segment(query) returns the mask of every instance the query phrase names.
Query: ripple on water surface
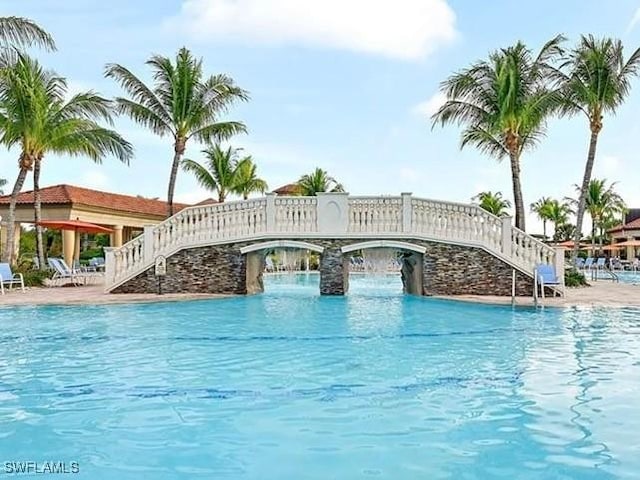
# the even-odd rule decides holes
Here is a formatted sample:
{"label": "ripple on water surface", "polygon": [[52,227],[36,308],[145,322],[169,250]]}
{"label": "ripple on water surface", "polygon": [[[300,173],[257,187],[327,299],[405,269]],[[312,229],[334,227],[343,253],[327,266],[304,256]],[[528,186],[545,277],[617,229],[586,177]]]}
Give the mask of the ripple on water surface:
{"label": "ripple on water surface", "polygon": [[267,277],[267,293],[256,297],[129,306],[0,308],[0,459],[78,461],[84,478],[252,478],[460,478],[589,479],[634,478],[640,468],[640,418],[635,407],[640,396],[640,311],[631,309],[513,309],[402,296],[398,278],[351,276],[351,294],[344,298],[322,298],[317,295],[317,275]]}

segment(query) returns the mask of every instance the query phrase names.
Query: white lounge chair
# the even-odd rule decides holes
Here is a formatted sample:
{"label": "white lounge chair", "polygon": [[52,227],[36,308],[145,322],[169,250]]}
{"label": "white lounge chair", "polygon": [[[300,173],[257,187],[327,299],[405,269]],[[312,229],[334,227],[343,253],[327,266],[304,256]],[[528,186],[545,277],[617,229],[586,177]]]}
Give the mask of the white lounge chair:
{"label": "white lounge chair", "polygon": [[59,286],[64,285],[67,281],[75,285],[86,284],[90,273],[80,272],[70,269],[64,260],[60,258],[49,258],[48,263],[50,267],[54,272],[52,279],[52,283]]}
{"label": "white lounge chair", "polygon": [[4,294],[5,285],[12,289],[14,285],[20,285],[23,292],[25,291],[24,284],[24,279],[22,273],[13,274],[10,265],[7,263],[0,263],[0,291],[3,296]]}

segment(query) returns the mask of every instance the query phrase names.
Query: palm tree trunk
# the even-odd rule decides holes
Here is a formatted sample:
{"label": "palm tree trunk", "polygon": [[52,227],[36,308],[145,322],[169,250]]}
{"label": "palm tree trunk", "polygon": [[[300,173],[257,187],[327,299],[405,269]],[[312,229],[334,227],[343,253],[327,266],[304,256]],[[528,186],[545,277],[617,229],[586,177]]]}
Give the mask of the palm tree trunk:
{"label": "palm tree trunk", "polygon": [[575,245],[572,253],[572,257],[574,264],[578,254],[578,245],[581,235],[586,205],[586,198],[592,174],[594,164],[598,138],[599,133],[599,129],[592,128],[588,153],[580,194],[576,216],[576,230],[574,236]]}
{"label": "palm tree trunk", "polygon": [[510,157],[514,200],[515,214],[515,226],[525,232],[525,212],[520,179],[520,173],[519,156],[516,154],[511,154]]}
{"label": "palm tree trunk", "polygon": [[176,150],[174,154],[171,172],[169,181],[167,201],[167,216],[169,217],[173,216],[174,212],[173,200],[176,181],[177,175],[181,160],[182,153],[180,153],[176,146]]}
{"label": "palm tree trunk", "polygon": [[15,262],[14,253],[15,218],[15,213],[17,201],[17,197],[23,187],[28,171],[26,168],[21,168],[18,176],[15,182],[11,195],[7,220],[7,237],[5,247],[3,253],[3,261],[13,264]]}
{"label": "palm tree trunk", "polygon": [[219,189],[218,192],[218,202],[220,203],[224,203],[226,199],[226,191],[223,189]]}
{"label": "palm tree trunk", "polygon": [[33,173],[34,208],[34,218],[36,226],[36,251],[39,265],[39,269],[44,269],[45,264],[45,260],[42,228],[39,224],[41,220],[41,193],[39,188],[39,184],[41,165],[41,159],[37,159],[34,164]]}
{"label": "palm tree trunk", "polygon": [[547,239],[546,220],[543,219],[543,235],[545,242]]}

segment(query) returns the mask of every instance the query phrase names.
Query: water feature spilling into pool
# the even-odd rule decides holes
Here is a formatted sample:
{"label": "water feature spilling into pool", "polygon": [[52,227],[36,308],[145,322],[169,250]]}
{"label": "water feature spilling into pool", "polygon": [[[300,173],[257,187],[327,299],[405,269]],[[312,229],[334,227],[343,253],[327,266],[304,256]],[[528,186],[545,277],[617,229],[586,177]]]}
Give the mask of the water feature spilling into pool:
{"label": "water feature spilling into pool", "polygon": [[534,309],[486,306],[404,296],[398,275],[352,275],[350,293],[345,297],[319,297],[317,275],[267,275],[265,295],[208,301],[117,306],[0,308],[0,460],[78,462],[82,479],[177,479],[181,478],[296,479],[358,478],[579,479],[637,478],[640,466],[640,416],[636,413],[640,390],[640,311],[632,309]]}

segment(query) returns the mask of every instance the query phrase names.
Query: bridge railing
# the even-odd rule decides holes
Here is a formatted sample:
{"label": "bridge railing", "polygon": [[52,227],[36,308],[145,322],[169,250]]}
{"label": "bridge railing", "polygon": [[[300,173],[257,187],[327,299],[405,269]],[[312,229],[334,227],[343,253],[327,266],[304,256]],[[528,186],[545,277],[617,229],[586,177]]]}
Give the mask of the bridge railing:
{"label": "bridge railing", "polygon": [[185,209],[157,225],[145,227],[143,234],[117,249],[108,249],[106,256],[106,286],[108,290],[152,266],[159,255],[168,256],[184,248],[262,238],[287,236],[293,238],[373,238],[378,237],[395,238],[418,237],[451,243],[480,246],[530,273],[538,263],[554,263],[555,250],[512,226],[510,218],[499,218],[474,205],[417,198],[408,193],[397,196],[350,196],[345,193],[327,193],[312,197],[281,197],[269,193],[265,198],[191,207]]}

